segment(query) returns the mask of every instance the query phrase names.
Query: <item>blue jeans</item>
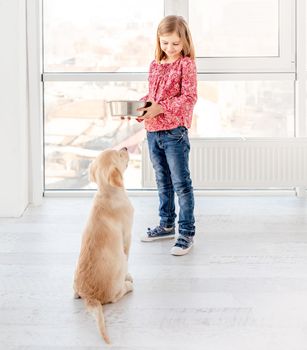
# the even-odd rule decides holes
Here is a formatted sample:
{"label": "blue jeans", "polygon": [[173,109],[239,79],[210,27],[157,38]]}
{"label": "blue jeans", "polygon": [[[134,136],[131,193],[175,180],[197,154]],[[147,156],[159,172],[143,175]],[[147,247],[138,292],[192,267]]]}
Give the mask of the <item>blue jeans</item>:
{"label": "blue jeans", "polygon": [[147,138],[150,158],[154,169],[159,196],[160,205],[159,207],[160,225],[164,227],[169,227],[174,225],[176,216],[174,194],[176,192],[180,209],[178,222],[180,234],[188,236],[195,236],[194,201],[194,197],[192,183],[189,168],[189,159],[190,145],[188,135],[188,130],[184,127],[179,127],[171,130],[152,132],[147,132]]}

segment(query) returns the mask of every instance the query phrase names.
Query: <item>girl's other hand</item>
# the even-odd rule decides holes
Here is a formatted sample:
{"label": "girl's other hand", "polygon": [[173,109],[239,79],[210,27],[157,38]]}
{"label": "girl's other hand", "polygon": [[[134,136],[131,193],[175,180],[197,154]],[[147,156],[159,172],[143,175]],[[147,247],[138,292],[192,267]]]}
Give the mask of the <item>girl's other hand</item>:
{"label": "girl's other hand", "polygon": [[147,107],[139,108],[136,110],[146,112],[145,114],[140,117],[137,118],[140,119],[144,120],[144,119],[148,120],[153,118],[159,114],[163,113],[163,109],[162,106],[161,106],[154,101],[153,100],[149,100],[145,102],[151,102],[151,106]]}
{"label": "girl's other hand", "polygon": [[144,120],[143,117],[138,117],[137,116],[136,121],[140,123]]}

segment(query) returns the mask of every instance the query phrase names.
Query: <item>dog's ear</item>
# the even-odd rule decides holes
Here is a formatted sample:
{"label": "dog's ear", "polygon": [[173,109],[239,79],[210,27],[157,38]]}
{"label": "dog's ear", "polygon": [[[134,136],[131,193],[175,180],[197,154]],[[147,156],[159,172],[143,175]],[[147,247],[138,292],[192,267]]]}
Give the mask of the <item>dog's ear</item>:
{"label": "dog's ear", "polygon": [[97,183],[96,174],[97,167],[97,163],[95,159],[90,165],[89,170],[89,178],[90,182],[94,182]]}
{"label": "dog's ear", "polygon": [[120,187],[120,188],[124,187],[123,178],[121,173],[118,168],[115,167],[110,171],[108,179],[110,185],[114,187]]}

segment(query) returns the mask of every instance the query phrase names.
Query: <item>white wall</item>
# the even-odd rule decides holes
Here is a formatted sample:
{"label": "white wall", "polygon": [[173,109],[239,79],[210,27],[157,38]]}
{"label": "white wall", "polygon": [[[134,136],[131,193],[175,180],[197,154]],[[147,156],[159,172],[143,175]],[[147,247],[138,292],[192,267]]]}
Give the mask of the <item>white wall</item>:
{"label": "white wall", "polygon": [[26,28],[26,0],[0,0],[0,41],[1,45],[0,64],[0,169],[0,217],[11,216],[15,217],[20,216],[28,205],[28,186],[29,182],[28,173],[29,163],[28,140],[28,117],[27,94]]}

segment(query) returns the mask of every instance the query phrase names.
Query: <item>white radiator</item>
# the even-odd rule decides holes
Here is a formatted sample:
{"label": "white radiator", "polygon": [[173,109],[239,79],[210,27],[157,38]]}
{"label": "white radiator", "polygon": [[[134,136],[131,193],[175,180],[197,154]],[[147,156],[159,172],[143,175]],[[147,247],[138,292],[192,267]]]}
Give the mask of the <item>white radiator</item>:
{"label": "white radiator", "polygon": [[[190,168],[194,189],[206,189],[213,188],[217,189],[244,188],[260,189],[269,188],[298,187],[307,188],[307,138],[294,138],[290,139],[190,139],[191,146],[190,161]],[[148,152],[147,140],[145,140],[142,149],[142,183],[144,188],[156,188],[154,175]]]}

